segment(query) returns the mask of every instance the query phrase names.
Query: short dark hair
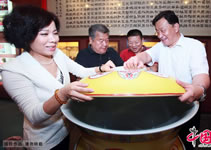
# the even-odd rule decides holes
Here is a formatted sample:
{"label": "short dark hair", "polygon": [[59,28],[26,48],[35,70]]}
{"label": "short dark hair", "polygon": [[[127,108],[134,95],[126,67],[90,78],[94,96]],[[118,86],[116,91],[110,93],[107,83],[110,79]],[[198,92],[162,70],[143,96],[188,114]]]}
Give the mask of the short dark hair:
{"label": "short dark hair", "polygon": [[54,14],[43,9],[39,7],[28,5],[21,5],[16,7],[12,10],[12,12],[5,16],[3,20],[3,26],[4,28],[3,33],[5,38],[9,43],[14,44],[16,48],[23,48],[25,52],[26,51],[30,51],[30,46],[31,44],[35,39],[39,31],[43,28],[49,25],[53,21],[55,22],[56,28],[58,32],[60,28],[60,24],[58,19],[55,14]]}
{"label": "short dark hair", "polygon": [[143,36],[141,31],[137,29],[134,29],[130,30],[127,34],[127,38],[131,36],[139,36],[141,40]]}
{"label": "short dark hair", "polygon": [[177,23],[179,24],[179,20],[175,13],[173,12],[175,11],[168,10],[164,10],[166,11],[162,11],[156,16],[155,17],[152,22],[152,23],[155,27],[156,22],[160,20],[161,18],[165,18],[168,22],[169,24],[173,25]]}
{"label": "short dark hair", "polygon": [[89,29],[89,37],[91,37],[94,41],[94,39],[96,35],[96,33],[97,31],[103,33],[108,33],[108,35],[110,31],[109,30],[105,25],[101,24],[93,24],[95,25],[91,25]]}

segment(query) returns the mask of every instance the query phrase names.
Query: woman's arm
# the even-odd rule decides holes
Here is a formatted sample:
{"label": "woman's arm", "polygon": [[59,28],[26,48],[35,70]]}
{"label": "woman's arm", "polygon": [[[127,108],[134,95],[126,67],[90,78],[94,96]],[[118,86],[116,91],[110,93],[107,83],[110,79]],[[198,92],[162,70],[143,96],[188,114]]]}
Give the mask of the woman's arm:
{"label": "woman's arm", "polygon": [[87,77],[93,75],[95,75],[97,73],[107,72],[112,71],[114,67],[116,67],[112,61],[110,60],[105,64],[101,66],[92,67],[90,68],[86,68],[74,61],[68,57],[64,54],[62,52],[63,57],[65,61],[65,65],[67,66],[69,72],[78,77],[82,78]]}
{"label": "woman's arm", "polygon": [[[7,71],[3,71],[2,73],[3,81],[3,85],[6,90],[13,100],[15,101],[19,108],[30,122],[34,125],[41,125],[39,124],[47,119],[48,119],[60,109],[61,104],[55,96],[55,93],[52,93],[52,95],[49,99],[43,100],[42,100],[38,97],[48,97],[48,95],[41,95],[46,93],[36,93],[36,88],[32,81],[30,80],[26,77],[20,74]],[[74,82],[68,84],[62,88],[58,89],[57,96],[64,102],[73,99],[81,101],[92,100],[92,98],[88,96],[81,94],[83,92],[93,92],[93,90],[91,89],[86,88],[88,85],[84,83],[78,82]],[[45,92],[49,92],[48,90]]]}
{"label": "woman's arm", "polygon": [[77,81],[74,82],[70,83],[65,86],[62,88],[58,89],[57,93],[56,90],[54,94],[49,100],[48,100],[45,102],[43,108],[46,113],[52,115],[59,109],[61,105],[66,103],[67,101],[73,99],[73,100],[82,101],[80,102],[88,101],[92,100],[92,97],[87,96],[81,93],[85,92],[86,93],[93,92],[93,90],[86,87],[88,86],[88,85],[84,83]]}
{"label": "woman's arm", "polygon": [[15,73],[7,71],[2,71],[2,75],[3,85],[5,89],[18,106],[21,112],[22,111],[25,117],[33,124],[37,124],[49,118],[51,116],[43,110],[43,102],[41,102],[35,92],[35,89],[33,83],[26,77],[17,73]]}

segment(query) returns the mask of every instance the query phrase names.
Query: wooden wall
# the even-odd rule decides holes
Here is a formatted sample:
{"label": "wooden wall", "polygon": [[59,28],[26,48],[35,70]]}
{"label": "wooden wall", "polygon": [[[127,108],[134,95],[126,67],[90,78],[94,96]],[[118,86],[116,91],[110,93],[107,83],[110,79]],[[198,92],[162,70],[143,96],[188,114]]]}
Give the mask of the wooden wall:
{"label": "wooden wall", "polygon": [[28,4],[33,5],[35,5],[41,7],[42,5],[42,0],[11,0],[9,1],[13,2],[13,6],[22,5]]}

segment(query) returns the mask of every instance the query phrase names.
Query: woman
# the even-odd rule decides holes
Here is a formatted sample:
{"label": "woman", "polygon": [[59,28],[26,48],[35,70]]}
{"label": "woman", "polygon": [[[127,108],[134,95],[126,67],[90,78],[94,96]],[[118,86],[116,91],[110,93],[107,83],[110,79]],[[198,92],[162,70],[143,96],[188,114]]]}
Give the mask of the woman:
{"label": "woman", "polygon": [[28,147],[26,148],[35,149],[67,149],[68,145],[62,148],[59,146],[65,146],[64,141],[68,141],[68,128],[66,124],[65,119],[60,110],[60,106],[70,100],[77,100],[83,102],[92,100],[91,97],[81,94],[83,92],[93,92],[93,90],[86,87],[89,86],[78,81],[70,83],[69,72],[77,76],[82,78],[86,76],[92,75],[102,71],[110,71],[115,65],[110,61],[101,67],[89,68],[85,68],[76,63],[59,50],[56,47],[59,40],[58,32],[60,26],[58,18],[53,14],[40,8],[33,6],[19,6],[14,8],[12,12],[6,16],[3,21],[5,39],[10,43],[15,45],[17,48],[21,48],[25,51],[13,61],[8,62],[0,68],[3,80],[3,86],[24,114],[24,140],[41,143],[35,147]]}

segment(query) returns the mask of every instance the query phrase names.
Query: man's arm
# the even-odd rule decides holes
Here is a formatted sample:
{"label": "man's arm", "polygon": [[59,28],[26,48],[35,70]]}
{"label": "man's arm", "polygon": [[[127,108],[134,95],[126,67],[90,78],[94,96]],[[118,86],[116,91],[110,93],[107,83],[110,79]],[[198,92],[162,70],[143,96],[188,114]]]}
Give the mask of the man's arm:
{"label": "man's arm", "polygon": [[208,74],[200,74],[198,75],[197,75],[193,77],[193,81],[192,84],[194,85],[198,85],[202,86],[207,90],[209,88],[210,84],[210,78]]}
{"label": "man's arm", "polygon": [[145,64],[151,62],[152,60],[151,56],[145,51],[146,52],[144,52],[137,54],[138,59],[144,63]]}

